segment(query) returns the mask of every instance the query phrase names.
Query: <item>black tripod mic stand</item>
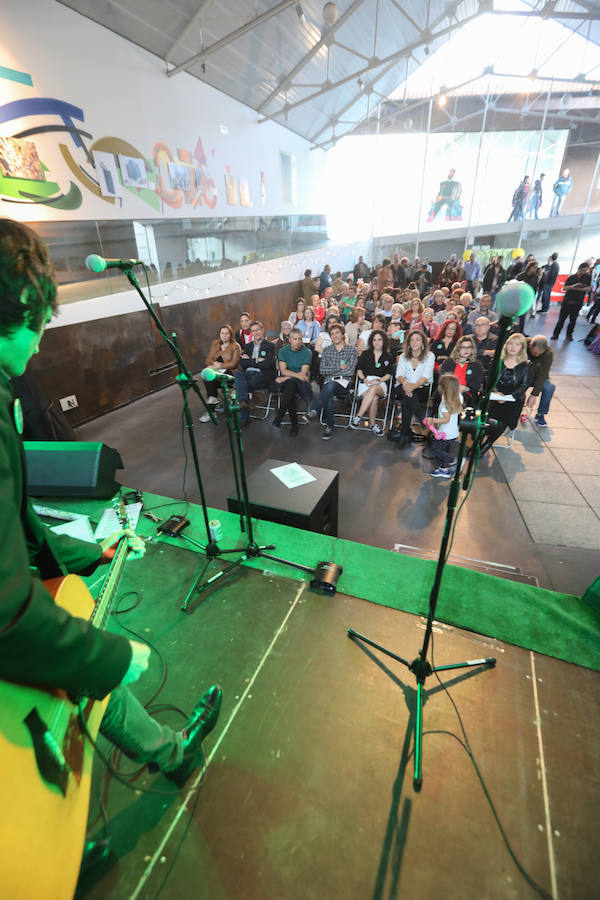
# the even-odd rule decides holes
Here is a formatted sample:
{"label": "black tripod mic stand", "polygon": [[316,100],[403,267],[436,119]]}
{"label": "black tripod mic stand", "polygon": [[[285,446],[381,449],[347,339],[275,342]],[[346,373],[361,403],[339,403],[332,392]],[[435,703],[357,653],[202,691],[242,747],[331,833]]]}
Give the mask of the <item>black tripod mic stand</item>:
{"label": "black tripod mic stand", "polygon": [[[358,640],[378,650],[399,662],[414,674],[417,682],[413,784],[415,791],[420,791],[422,784],[423,698],[426,679],[435,673],[457,669],[482,666],[493,668],[497,660],[491,657],[458,662],[440,666],[432,666],[427,658],[442,578],[447,559],[459,493],[461,488],[461,470],[465,455],[467,437],[471,433],[473,440],[468,467],[462,486],[465,491],[469,490],[472,478],[476,471],[483,436],[496,421],[488,421],[488,411],[491,394],[498,380],[502,364],[502,349],[515,316],[500,315],[500,331],[486,387],[486,391],[478,411],[467,410],[459,425],[461,435],[455,472],[448,495],[446,520],[437,563],[434,582],[429,599],[429,607],[423,644],[416,658],[411,662],[350,628],[347,633],[349,638]],[[519,282],[519,286],[527,288],[533,293],[527,284]],[[497,306],[501,309],[500,294]]]}
{"label": "black tripod mic stand", "polygon": [[[225,415],[229,437],[240,518],[241,531],[247,534],[247,545],[242,552],[242,556],[206,581],[201,581],[210,561],[209,558],[193,584],[181,607],[182,611],[187,609],[194,595],[201,592],[220,578],[229,574],[249,559],[260,557],[313,574],[314,570],[309,567],[278,557],[267,554],[263,551],[275,549],[275,545],[258,545],[254,537],[253,527],[247,483],[245,463],[241,433],[240,408],[236,398],[230,393],[228,379],[224,379],[220,384],[223,391]],[[224,553],[241,552],[239,548],[232,550],[220,551],[219,555]]]}
{"label": "black tripod mic stand", "polygon": [[[211,535],[207,506],[200,469],[197,447],[193,430],[194,424],[188,401],[188,394],[191,389],[198,396],[208,413],[213,424],[217,425],[217,419],[200,390],[197,383],[185,363],[178,347],[175,335],[169,336],[151,304],[144,294],[130,265],[124,271],[128,280],[138,293],[147,309],[158,331],[174,356],[178,369],[176,381],[182,392],[183,410],[201,504],[207,538],[206,543],[199,542],[180,532],[178,536],[202,550],[206,557],[205,562],[200,574],[196,579],[181,608],[186,610],[194,592],[205,587],[227,574],[248,556],[220,571],[202,586],[198,587],[200,581],[212,560],[226,554],[240,552],[239,548],[222,549]],[[236,470],[236,488],[239,492],[237,473]],[[270,548],[257,548],[256,556],[261,549],[272,549]]]}

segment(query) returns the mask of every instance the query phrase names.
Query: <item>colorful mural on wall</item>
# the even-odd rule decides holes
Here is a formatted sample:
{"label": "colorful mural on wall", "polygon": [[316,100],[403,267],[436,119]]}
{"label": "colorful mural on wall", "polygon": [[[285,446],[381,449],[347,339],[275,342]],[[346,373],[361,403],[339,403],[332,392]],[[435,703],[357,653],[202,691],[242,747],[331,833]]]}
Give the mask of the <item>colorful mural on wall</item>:
{"label": "colorful mural on wall", "polygon": [[[217,187],[201,137],[197,139],[194,149],[178,148],[174,151],[164,142],[155,143],[150,156],[120,137],[108,136],[96,139],[84,128],[85,116],[83,109],[58,98],[28,97],[0,105],[0,126],[19,120],[20,130],[0,138],[0,200],[13,204],[38,204],[62,210],[76,210],[82,206],[85,192],[89,192],[108,204],[125,206],[128,194],[133,194],[157,212],[163,203],[175,211],[185,207],[214,209],[218,199]],[[252,206],[247,178],[240,179],[225,165],[224,172],[227,182],[227,202]],[[31,139],[43,135],[46,148],[48,136],[56,137],[60,157],[65,166],[65,172],[52,171],[44,161],[44,151]],[[32,119],[30,127],[22,128],[22,119]],[[20,83],[33,85],[29,76],[24,76]],[[4,70],[0,70],[0,78],[5,77]]]}

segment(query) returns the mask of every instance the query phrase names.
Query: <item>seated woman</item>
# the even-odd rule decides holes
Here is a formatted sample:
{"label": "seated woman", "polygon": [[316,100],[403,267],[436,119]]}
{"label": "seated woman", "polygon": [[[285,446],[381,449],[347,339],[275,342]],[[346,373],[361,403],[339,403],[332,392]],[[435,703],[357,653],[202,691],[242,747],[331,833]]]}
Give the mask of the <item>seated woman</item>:
{"label": "seated woman", "polygon": [[448,298],[445,305],[444,309],[435,314],[435,320],[438,325],[443,325],[448,315],[454,308],[457,304],[458,300],[458,293],[455,293]]}
{"label": "seated woman", "polygon": [[296,310],[290,313],[289,320],[293,326],[297,324],[298,320],[304,318],[304,312],[306,304],[303,298],[299,298],[296,306]]}
{"label": "seated woman", "polygon": [[502,366],[499,378],[494,391],[503,399],[491,400],[489,406],[489,417],[498,421],[497,426],[490,428],[484,438],[481,448],[481,456],[488,452],[494,443],[507,427],[513,430],[517,427],[524,403],[526,393],[530,380],[526,337],[520,333],[514,333],[507,340],[502,350]]}
{"label": "seated woman", "polygon": [[435,367],[437,371],[447,359],[449,359],[459,338],[463,336],[459,325],[453,318],[442,325],[437,337],[432,344],[431,349],[435,358]]}
{"label": "seated woman", "polygon": [[310,304],[313,308],[316,321],[321,325],[326,315],[327,301],[325,298],[321,299],[318,294],[312,295]]}
{"label": "seated woman", "polygon": [[386,332],[388,340],[388,350],[396,359],[401,352],[406,332],[397,324],[390,322],[387,326]]}
{"label": "seated woman", "polygon": [[404,313],[403,317],[407,330],[419,322],[423,311],[423,305],[420,299],[413,297],[411,300],[410,307]]}
{"label": "seated woman", "polygon": [[369,325],[365,320],[365,309],[357,304],[351,311],[348,324],[346,327],[346,342],[352,346],[356,346],[358,342],[360,335],[364,332],[369,330]]}
{"label": "seated woman", "polygon": [[289,344],[281,349],[278,354],[280,374],[276,379],[277,390],[281,393],[280,407],[273,421],[274,427],[280,427],[285,415],[289,411],[291,425],[290,436],[296,436],[298,432],[298,424],[296,404],[296,399],[298,395],[309,403],[312,401],[312,391],[310,385],[310,370],[312,358],[311,350],[304,346],[301,330],[294,328],[290,334]]}
{"label": "seated woman", "polygon": [[404,313],[404,308],[403,304],[396,302],[392,304],[391,311],[390,321],[395,324],[400,326],[403,321]]}
{"label": "seated woman", "polygon": [[434,320],[434,310],[430,307],[426,307],[421,314],[421,320],[411,327],[411,330],[418,330],[423,332],[428,338],[430,342],[435,340],[439,334],[440,328]]}
{"label": "seated woman", "polygon": [[451,311],[454,315],[462,330],[463,335],[473,335],[473,327],[468,322],[465,307],[458,303]]}
{"label": "seated woman", "polygon": [[[239,362],[242,351],[240,346],[235,340],[234,333],[230,325],[223,325],[219,331],[219,337],[212,342],[206,360],[206,366],[213,368],[217,371],[233,375],[239,366]],[[214,405],[218,404],[217,393],[217,381],[205,382],[208,404]],[[211,419],[208,412],[199,417],[201,422],[207,422]]]}
{"label": "seated woman", "polygon": [[281,329],[278,337],[273,342],[275,345],[277,353],[281,347],[289,343],[289,336],[293,326],[291,324],[288,319],[281,322]]}
{"label": "seated woman", "polygon": [[410,427],[413,414],[421,421],[425,417],[429,388],[433,381],[434,355],[430,352],[427,338],[421,331],[411,331],[406,337],[403,351],[398,360],[396,374],[397,386],[395,390],[395,397],[401,403],[402,419],[399,433],[390,432],[390,438],[397,441],[397,447],[403,447],[411,443],[414,436]]}
{"label": "seated woman", "polygon": [[440,370],[440,376],[446,374],[454,375],[458,379],[460,392],[462,397],[463,407],[474,406],[481,392],[484,381],[484,370],[481,364],[477,360],[477,350],[474,340],[471,336],[464,336],[458,340],[450,358],[443,363]]}
{"label": "seated woman", "polygon": [[363,353],[368,348],[368,340],[372,330],[379,330],[386,331],[388,321],[382,313],[375,313],[370,324],[371,328],[362,332],[359,336],[357,348],[359,354]]}
{"label": "seated woman", "polygon": [[357,368],[357,395],[361,400],[359,411],[353,419],[352,426],[358,427],[362,419],[368,415],[370,426],[374,434],[381,435],[383,430],[375,421],[378,402],[380,398],[386,397],[394,370],[395,359],[388,351],[387,335],[381,330],[373,330],[370,335],[368,341],[368,349],[364,351],[358,359]]}
{"label": "seated woman", "polygon": [[304,318],[298,320],[296,326],[301,332],[304,344],[314,345],[320,333],[320,328],[319,323],[315,320],[314,309],[310,306],[306,306],[304,312]]}
{"label": "seated woman", "polygon": [[429,306],[433,312],[434,316],[440,312],[445,311],[446,307],[446,298],[442,290],[436,290],[433,294]]}
{"label": "seated woman", "polygon": [[374,287],[368,294],[365,303],[366,317],[369,321],[373,312],[381,306],[381,293],[377,287]]}

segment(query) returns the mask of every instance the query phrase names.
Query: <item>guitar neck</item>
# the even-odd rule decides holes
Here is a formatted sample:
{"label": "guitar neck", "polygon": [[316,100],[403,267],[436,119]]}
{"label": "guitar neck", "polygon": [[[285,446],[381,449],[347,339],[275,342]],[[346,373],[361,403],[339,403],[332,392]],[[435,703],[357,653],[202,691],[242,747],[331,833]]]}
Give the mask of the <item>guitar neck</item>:
{"label": "guitar neck", "polygon": [[128,537],[122,537],[119,542],[109,569],[96,602],[90,621],[92,625],[100,629],[104,629],[113,607],[116,593],[128,553]]}

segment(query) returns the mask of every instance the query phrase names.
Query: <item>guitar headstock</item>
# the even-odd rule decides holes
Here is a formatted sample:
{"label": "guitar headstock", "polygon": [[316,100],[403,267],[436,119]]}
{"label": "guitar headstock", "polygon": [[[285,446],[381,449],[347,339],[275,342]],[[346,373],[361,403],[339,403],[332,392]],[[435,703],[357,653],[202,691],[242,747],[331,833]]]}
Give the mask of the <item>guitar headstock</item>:
{"label": "guitar headstock", "polygon": [[116,516],[122,529],[126,530],[127,529],[133,530],[133,526],[126,506],[121,495],[119,494],[113,498],[112,505]]}

